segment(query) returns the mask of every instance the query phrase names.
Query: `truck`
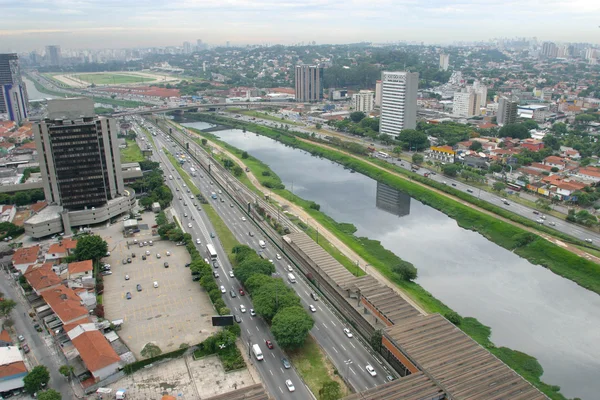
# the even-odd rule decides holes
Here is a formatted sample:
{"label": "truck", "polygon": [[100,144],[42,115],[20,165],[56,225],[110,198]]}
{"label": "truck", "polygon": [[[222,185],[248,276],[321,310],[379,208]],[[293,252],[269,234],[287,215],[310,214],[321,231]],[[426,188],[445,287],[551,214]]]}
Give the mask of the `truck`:
{"label": "truck", "polygon": [[266,244],[263,240],[259,240],[259,246],[262,248],[266,248]]}
{"label": "truck", "polygon": [[152,202],[152,211],[156,213],[160,212],[161,211],[161,207],[159,203],[158,202],[154,202],[153,204]]}
{"label": "truck", "polygon": [[255,344],[252,346],[252,350],[257,360],[259,360],[259,361],[263,360],[263,354],[258,344]]}
{"label": "truck", "polygon": [[296,283],[296,279],[294,275],[292,273],[288,273],[287,278],[288,276],[288,281],[291,283]]}

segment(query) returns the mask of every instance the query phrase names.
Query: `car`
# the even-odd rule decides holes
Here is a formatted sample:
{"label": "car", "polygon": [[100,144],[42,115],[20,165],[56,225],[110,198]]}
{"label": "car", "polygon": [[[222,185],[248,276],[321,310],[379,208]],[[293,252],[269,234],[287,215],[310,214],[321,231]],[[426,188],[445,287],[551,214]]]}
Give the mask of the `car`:
{"label": "car", "polygon": [[122,264],[126,265],[127,263],[127,259],[123,259],[122,262]]}
{"label": "car", "polygon": [[452,186],[456,187],[456,184],[455,183],[451,183]]}
{"label": "car", "polygon": [[187,213],[184,213],[184,217],[187,218],[188,217]]}
{"label": "car", "polygon": [[281,260],[282,258],[280,254],[276,254],[276,258],[277,260]]}
{"label": "car", "polygon": [[184,182],[183,187],[187,187],[187,186]]}
{"label": "car", "polygon": [[125,280],[129,280],[130,278],[128,274],[125,275]]}
{"label": "car", "polygon": [[197,206],[197,210],[200,211],[201,211],[201,207],[199,206]]}
{"label": "car", "polygon": [[106,271],[111,270],[111,269],[110,265],[106,266],[106,265],[102,267],[102,270]]}
{"label": "car", "polygon": [[159,286],[158,282],[156,281],[153,282],[153,287],[156,288],[160,287]]}
{"label": "car", "polygon": [[555,222],[549,222],[550,227],[551,226],[555,226],[556,225]]}
{"label": "car", "polygon": [[192,228],[192,224],[190,223],[189,222],[187,226],[189,227],[187,228]]}
{"label": "car", "polygon": [[147,250],[146,253],[147,257],[148,256],[151,254],[149,250]]}
{"label": "car", "polygon": [[219,278],[220,276],[218,272],[219,271],[213,270],[213,274],[214,278]]}
{"label": "car", "polygon": [[183,205],[187,207],[187,203],[185,201]]}
{"label": "car", "polygon": [[112,273],[112,271],[106,270],[104,271],[103,272],[102,270],[101,275],[105,276],[113,274]]}
{"label": "car", "polygon": [[284,357],[283,358],[282,356],[281,361],[285,369],[287,369],[291,368],[291,365],[288,359]]}
{"label": "car", "polygon": [[244,305],[242,305],[244,304],[240,305],[240,312],[245,313],[246,311],[246,309]]}
{"label": "car", "polygon": [[473,191],[474,190],[470,189],[465,190],[469,193],[473,193]]}
{"label": "car", "polygon": [[539,215],[539,212],[534,210],[533,212],[535,215]]}
{"label": "car", "polygon": [[148,242],[149,246],[153,246],[153,241],[151,240],[149,241]]}
{"label": "car", "polygon": [[111,265],[107,263],[103,265],[103,268],[108,269],[112,268],[111,267]]}
{"label": "car", "polygon": [[396,379],[391,375],[387,375],[386,378],[386,380],[389,382],[391,382]]}
{"label": "car", "polygon": [[25,343],[22,347],[22,349],[26,354],[30,352],[30,349],[28,345],[26,344]]}
{"label": "car", "polygon": [[18,335],[18,340],[19,342],[23,342],[25,341],[25,337],[22,335]]}
{"label": "car", "polygon": [[269,340],[265,340],[265,342],[266,346],[270,349],[273,349],[274,347],[271,341]]}
{"label": "car", "polygon": [[164,262],[164,268],[169,268],[169,266],[168,262]]}
{"label": "car", "polygon": [[241,323],[242,321],[241,317],[239,315],[235,314],[234,316],[234,320],[238,323]]}
{"label": "car", "polygon": [[171,254],[168,250],[166,253],[167,256],[170,256]]}
{"label": "car", "polygon": [[201,242],[200,238],[197,238],[196,240],[196,244],[199,244],[200,246]]}
{"label": "car", "polygon": [[142,255],[142,260],[146,260],[147,259],[146,255]]}
{"label": "car", "polygon": [[366,368],[367,372],[373,377],[375,377],[377,374],[374,368],[369,364],[367,364],[365,368]]}
{"label": "car", "polygon": [[128,264],[132,263],[132,259],[131,258],[127,258],[127,262]]}
{"label": "car", "polygon": [[587,239],[586,237],[585,242],[590,243],[592,243],[592,239],[588,238]]}
{"label": "car", "polygon": [[198,281],[200,280],[200,276],[198,275],[196,276],[192,276],[192,281]]}
{"label": "car", "polygon": [[247,218],[243,217],[240,219],[244,222],[247,220],[245,219]]}
{"label": "car", "polygon": [[229,271],[229,277],[234,278],[235,276],[233,270]]}
{"label": "car", "polygon": [[254,309],[250,309],[250,315],[252,316],[256,316],[256,313]]}
{"label": "car", "polygon": [[126,299],[131,299],[132,297],[131,293],[129,292],[127,292],[126,295]]}
{"label": "car", "polygon": [[139,244],[140,249],[141,248],[145,246],[144,245],[141,241]]}
{"label": "car", "polygon": [[237,296],[236,292],[232,289],[231,289],[229,293],[230,293],[230,297],[232,298],[236,298]]}
{"label": "car", "polygon": [[445,185],[448,183],[445,181],[441,182]]}
{"label": "car", "polygon": [[157,253],[156,255],[157,259],[160,259],[161,257],[160,253]]}
{"label": "car", "polygon": [[210,236],[211,238],[215,238],[215,236],[213,232],[210,232]]}
{"label": "car", "polygon": [[240,296],[244,296],[245,294],[244,290],[241,288],[239,288],[239,292]]}
{"label": "car", "polygon": [[230,207],[232,208],[235,206],[231,203],[230,202]]}
{"label": "car", "polygon": [[345,335],[349,338],[352,338],[353,336],[353,335],[349,329],[348,328],[344,328],[343,331]]}
{"label": "car", "polygon": [[285,382],[287,388],[290,392],[294,392],[295,390],[295,388],[291,380],[289,379],[288,378]]}
{"label": "car", "polygon": [[216,261],[213,261],[213,267],[215,268],[219,268],[219,264],[218,261],[214,260]]}
{"label": "car", "polygon": [[186,268],[190,267],[191,263],[187,262],[189,263],[187,263],[184,265]]}
{"label": "car", "polygon": [[274,261],[271,259],[269,259],[269,262],[272,264],[274,264]]}
{"label": "car", "polygon": [[192,195],[189,196],[191,197],[189,198],[194,199],[194,196]]}
{"label": "car", "polygon": [[315,292],[311,292],[310,296],[313,300],[318,301],[319,301],[319,297],[318,296]]}
{"label": "car", "polygon": [[289,272],[293,272],[293,270],[292,266],[288,264],[287,267],[287,269]]}
{"label": "car", "polygon": [[139,292],[143,291],[142,290],[142,288],[141,284],[137,284],[136,286],[136,290]]}
{"label": "car", "polygon": [[176,191],[179,192],[179,188],[176,187]]}
{"label": "car", "polygon": [[309,308],[310,311],[314,313],[315,312],[317,311],[315,306],[311,304],[310,304],[308,308]]}
{"label": "car", "polygon": [[136,253],[132,253],[131,256],[132,258],[136,258]]}
{"label": "car", "polygon": [[226,293],[226,290],[224,286],[222,284],[220,287],[221,294],[222,292],[223,294]]}
{"label": "car", "polygon": [[252,237],[255,235],[251,232],[249,232],[249,236]]}

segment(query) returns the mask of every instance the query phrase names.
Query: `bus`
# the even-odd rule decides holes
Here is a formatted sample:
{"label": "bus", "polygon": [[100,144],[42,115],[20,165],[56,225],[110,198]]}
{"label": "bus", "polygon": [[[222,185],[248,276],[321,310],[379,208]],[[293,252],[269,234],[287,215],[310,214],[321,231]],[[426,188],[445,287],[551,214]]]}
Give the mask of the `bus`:
{"label": "bus", "polygon": [[517,184],[510,183],[506,183],[507,188],[510,190],[512,190],[518,192],[522,189],[521,186],[515,185]]}
{"label": "bus", "polygon": [[211,260],[216,260],[217,258],[217,254],[215,249],[213,245],[211,244],[207,244],[207,252],[210,257]]}
{"label": "bus", "polygon": [[386,153],[381,151],[379,151],[375,154],[378,154],[376,155],[382,158],[387,158],[391,157]]}

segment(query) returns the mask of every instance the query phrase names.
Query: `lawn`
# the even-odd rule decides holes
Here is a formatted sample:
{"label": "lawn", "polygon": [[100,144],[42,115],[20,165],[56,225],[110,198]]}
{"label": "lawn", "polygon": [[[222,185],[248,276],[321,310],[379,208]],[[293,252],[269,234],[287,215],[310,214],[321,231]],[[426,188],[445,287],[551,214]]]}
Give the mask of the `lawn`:
{"label": "lawn", "polygon": [[133,140],[126,140],[127,146],[128,147],[120,149],[121,157],[121,163],[138,162],[142,161],[145,159],[137,143]]}
{"label": "lawn", "polygon": [[120,84],[152,82],[156,80],[151,78],[134,75],[126,75],[115,73],[94,73],[90,74],[72,74],[72,76],[80,80],[98,85]]}

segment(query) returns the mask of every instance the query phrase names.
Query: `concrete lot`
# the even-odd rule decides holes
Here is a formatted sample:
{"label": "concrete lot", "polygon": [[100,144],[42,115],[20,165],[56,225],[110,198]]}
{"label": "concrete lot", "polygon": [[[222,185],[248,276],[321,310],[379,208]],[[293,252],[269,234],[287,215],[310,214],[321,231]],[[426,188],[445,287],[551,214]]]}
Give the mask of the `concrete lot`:
{"label": "concrete lot", "polygon": [[109,386],[112,390],[125,389],[128,399],[143,400],[160,399],[163,394],[171,394],[177,398],[188,399],[204,399],[257,383],[247,369],[225,373],[220,362],[216,356],[207,357],[200,360],[195,360],[191,356],[170,361],[148,369],[143,369],[130,376],[128,376]]}
{"label": "concrete lot", "polygon": [[[105,283],[103,301],[107,320],[124,319],[124,323],[119,335],[129,347],[138,359],[142,358],[140,352],[147,343],[151,342],[159,346],[164,353],[178,349],[182,343],[193,345],[202,341],[216,330],[212,325],[211,317],[215,314],[209,298],[197,282],[192,281],[189,269],[184,266],[191,260],[184,246],[176,246],[173,242],[154,240],[154,245],[141,248],[137,245],[127,246],[127,240],[132,244],[134,239],[145,241],[152,239],[151,226],[155,224],[153,213],[144,213],[144,220],[139,222],[141,227],[146,223],[149,229],[143,229],[133,237],[125,239],[120,232],[123,223],[115,224],[98,233],[108,242],[111,256],[104,260],[112,265],[112,275],[103,277]],[[136,254],[131,264],[122,265],[123,258],[131,257],[132,252]],[[150,254],[144,262],[141,256],[148,250]],[[136,284],[143,286],[141,293],[136,290]],[[132,299],[126,300],[126,292],[131,292]],[[159,285],[158,289],[153,287],[155,280]],[[169,268],[164,267],[164,262],[169,262]],[[131,280],[124,280],[127,273]],[[167,251],[171,251],[171,256],[166,256]],[[157,260],[157,253],[162,256]]]}

